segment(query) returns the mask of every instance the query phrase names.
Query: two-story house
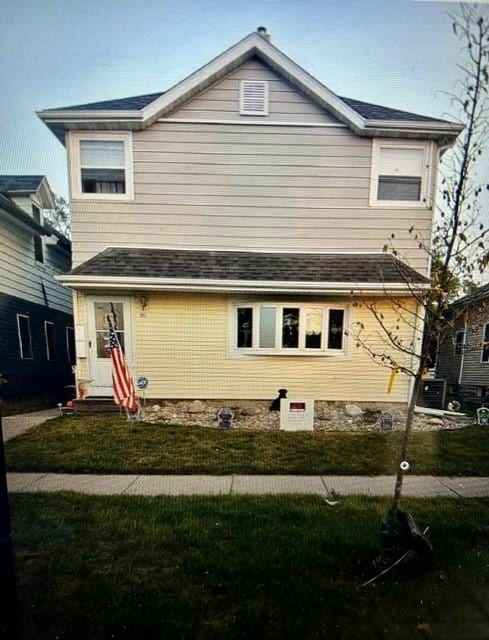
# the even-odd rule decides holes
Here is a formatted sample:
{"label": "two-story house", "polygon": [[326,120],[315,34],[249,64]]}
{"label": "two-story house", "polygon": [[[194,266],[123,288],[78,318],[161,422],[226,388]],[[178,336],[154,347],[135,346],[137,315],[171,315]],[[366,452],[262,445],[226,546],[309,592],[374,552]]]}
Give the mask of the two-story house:
{"label": "two-story house", "polygon": [[45,394],[61,394],[64,385],[73,384],[72,366],[75,360],[72,296],[55,278],[71,269],[71,242],[44,220],[43,212],[55,206],[53,194],[44,175],[0,175],[0,374],[2,378],[0,396],[19,396]]}
{"label": "two-story house", "polygon": [[[273,45],[265,29],[258,29],[169,90],[160,93],[41,111],[39,116],[66,147],[68,155],[73,223],[73,270],[61,280],[74,291],[78,376],[90,381],[89,395],[102,396],[111,394],[110,362],[104,347],[107,313],[112,312],[133,374],[149,378],[147,398],[266,399],[274,397],[278,388],[286,387],[292,395],[324,400],[405,403],[409,393],[409,378],[399,375],[393,385],[388,370],[373,364],[367,352],[355,344],[350,328],[360,320],[375,337],[379,329],[368,311],[355,305],[360,296],[374,298],[390,317],[388,298],[393,293],[415,308],[407,278],[418,285],[426,282],[429,261],[408,229],[413,225],[427,238],[431,231],[438,158],[453,142],[462,128],[457,124],[337,96]],[[409,267],[382,251],[393,232]],[[410,323],[400,329],[419,342],[423,328]]]}
{"label": "two-story house", "polygon": [[441,343],[437,354],[436,373],[437,378],[446,381],[448,396],[464,401],[487,402],[489,398],[489,283],[470,294],[463,297],[452,304],[449,309],[452,328],[450,333]]}

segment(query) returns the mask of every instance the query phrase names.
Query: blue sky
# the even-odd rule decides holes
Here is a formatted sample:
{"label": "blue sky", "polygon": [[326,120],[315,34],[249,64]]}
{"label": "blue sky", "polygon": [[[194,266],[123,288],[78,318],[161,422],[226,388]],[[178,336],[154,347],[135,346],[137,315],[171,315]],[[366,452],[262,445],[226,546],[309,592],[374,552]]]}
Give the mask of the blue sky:
{"label": "blue sky", "polygon": [[[262,0],[250,1],[226,0],[50,0],[1,0],[0,17],[3,26],[0,44],[1,68],[0,117],[0,173],[46,173],[54,191],[67,197],[66,162],[64,148],[34,114],[39,109],[154,92],[168,88],[260,25],[265,25],[271,34],[273,43],[335,92],[347,96],[435,116],[449,116],[452,110],[444,91],[455,91],[459,45],[451,30],[451,21],[447,14],[458,9],[454,3],[404,0]],[[484,166],[489,169],[489,160],[485,157]]]}

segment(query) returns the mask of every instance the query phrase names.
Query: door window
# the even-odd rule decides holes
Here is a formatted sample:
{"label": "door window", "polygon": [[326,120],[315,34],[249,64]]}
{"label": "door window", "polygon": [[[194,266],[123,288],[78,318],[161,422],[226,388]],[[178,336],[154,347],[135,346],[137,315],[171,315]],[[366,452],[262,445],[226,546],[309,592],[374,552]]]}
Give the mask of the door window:
{"label": "door window", "polygon": [[115,331],[122,349],[124,350],[124,322],[123,303],[119,302],[101,301],[94,302],[96,340],[97,358],[108,358],[109,356],[105,347],[107,334],[110,324],[112,325]]}

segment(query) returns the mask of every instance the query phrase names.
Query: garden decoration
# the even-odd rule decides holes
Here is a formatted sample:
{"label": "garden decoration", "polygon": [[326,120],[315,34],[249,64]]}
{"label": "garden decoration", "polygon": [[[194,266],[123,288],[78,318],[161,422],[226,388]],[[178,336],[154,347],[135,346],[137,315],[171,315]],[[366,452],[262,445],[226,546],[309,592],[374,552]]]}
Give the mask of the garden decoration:
{"label": "garden decoration", "polygon": [[143,404],[145,407],[145,391],[149,383],[149,381],[147,377],[140,375],[137,379],[136,385],[138,389],[142,391],[142,396]]}
{"label": "garden decoration", "polygon": [[232,427],[233,420],[234,416],[233,411],[228,407],[221,407],[217,412],[217,424],[219,428],[228,429]]}
{"label": "garden decoration", "polygon": [[283,388],[282,388],[278,390],[278,397],[273,400],[269,408],[270,411],[280,411],[280,405],[281,399],[285,399],[287,396],[288,390]]}
{"label": "garden decoration", "polygon": [[480,426],[489,426],[489,409],[486,407],[481,407],[477,409],[477,421]]}
{"label": "garden decoration", "polygon": [[383,432],[388,432],[393,431],[393,417],[392,413],[386,411],[381,414],[380,419],[380,431]]}

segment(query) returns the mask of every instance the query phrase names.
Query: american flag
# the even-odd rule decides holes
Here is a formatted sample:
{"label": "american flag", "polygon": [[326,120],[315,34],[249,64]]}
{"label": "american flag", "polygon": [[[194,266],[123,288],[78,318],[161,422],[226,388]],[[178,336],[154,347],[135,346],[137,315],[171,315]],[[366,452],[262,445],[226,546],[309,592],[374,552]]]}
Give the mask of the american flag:
{"label": "american flag", "polygon": [[129,412],[133,413],[137,411],[138,405],[135,395],[134,385],[127,366],[122,349],[115,330],[110,323],[106,343],[106,347],[112,362],[112,378],[114,394],[114,402],[126,408]]}

